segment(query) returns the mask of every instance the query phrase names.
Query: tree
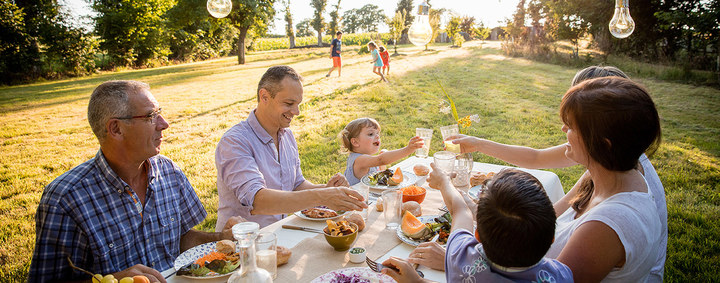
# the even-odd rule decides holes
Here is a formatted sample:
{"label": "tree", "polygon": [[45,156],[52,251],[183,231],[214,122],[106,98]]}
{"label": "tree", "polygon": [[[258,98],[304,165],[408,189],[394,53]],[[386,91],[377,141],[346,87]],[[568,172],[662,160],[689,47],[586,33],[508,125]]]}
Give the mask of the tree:
{"label": "tree", "polygon": [[541,26],[540,21],[542,18],[542,5],[539,0],[532,0],[528,3],[527,12],[531,20],[532,31],[530,35],[530,41],[533,45],[539,41],[543,36],[541,32]]}
{"label": "tree", "polygon": [[407,27],[405,23],[406,21],[404,12],[398,10],[393,18],[389,19],[387,23],[390,29],[390,34],[393,40],[394,50],[394,54],[398,54],[397,49],[397,43],[401,36],[403,29],[404,31]]}
{"label": "tree", "polygon": [[475,18],[471,16],[465,16],[460,19],[459,27],[460,31],[466,33],[470,36],[472,36],[474,25],[475,27]]}
{"label": "tree", "polygon": [[480,21],[473,29],[473,36],[480,39],[484,41],[486,39],[487,39],[491,32],[490,28],[485,27],[482,21]]}
{"label": "tree", "polygon": [[283,1],[284,5],[284,18],[286,22],[286,35],[288,36],[289,40],[289,44],[290,48],[294,48],[295,46],[295,33],[293,27],[293,23],[292,14],[290,10],[290,0],[285,0]]}
{"label": "tree", "polygon": [[26,30],[24,21],[25,15],[22,9],[10,1],[1,1],[0,7],[0,81],[4,83],[11,83],[25,79],[34,72],[37,73],[36,68],[40,66],[40,50],[34,39]]}
{"label": "tree", "polygon": [[461,46],[464,39],[462,41],[459,33],[460,31],[460,24],[462,20],[462,18],[458,16],[452,16],[450,20],[447,25],[446,30],[447,34],[453,39],[453,46]]}
{"label": "tree", "polygon": [[338,0],[337,4],[333,5],[335,9],[329,13],[331,19],[329,24],[328,33],[331,37],[334,37],[336,33],[340,28],[339,24],[341,19],[339,17],[339,9],[341,0]]}
{"label": "tree", "polygon": [[[432,34],[430,42],[434,42],[440,30],[441,20],[442,15],[446,12],[446,9],[442,8],[440,9],[430,9],[429,14],[429,23],[431,27],[432,31]],[[425,50],[427,50],[429,46],[425,45]]]}
{"label": "tree", "polygon": [[231,23],[239,30],[239,34],[237,44],[238,64],[245,64],[245,40],[251,28],[260,31],[267,29],[267,24],[273,19],[275,12],[274,7],[273,9],[274,0],[233,0],[233,10],[229,16]]}
{"label": "tree", "polygon": [[140,66],[147,64],[151,59],[164,58],[170,53],[168,46],[169,35],[165,29],[165,14],[171,8],[175,1],[169,0],[92,0],[92,8],[99,14],[95,19],[96,24],[95,29],[101,39],[100,47],[110,55],[112,65],[123,66],[133,65]]}
{"label": "tree", "polygon": [[171,53],[169,56],[172,59],[182,61],[191,61],[202,60],[227,55],[231,53],[235,50],[237,31],[232,25],[228,18],[217,19],[208,16],[208,12],[205,6],[206,0],[178,0],[177,4],[170,9],[167,14],[167,33],[170,35],[169,46]]}
{"label": "tree", "polygon": [[311,28],[311,19],[305,19],[296,24],[296,36],[301,37],[305,37],[310,36],[312,35]]}
{"label": "tree", "polygon": [[401,42],[408,42],[408,30],[415,18],[413,12],[416,12],[415,8],[413,5],[413,0],[400,0],[397,5],[395,12],[401,12],[404,16],[404,27],[401,34]]}
{"label": "tree", "polygon": [[520,0],[517,6],[516,12],[513,15],[513,19],[507,21],[507,26],[506,30],[511,37],[516,41],[520,41],[522,39],[525,32],[525,0]]}
{"label": "tree", "polygon": [[324,20],[323,14],[328,0],[311,0],[311,5],[315,10],[313,14],[313,18],[311,22],[311,26],[316,30],[318,38],[318,46],[322,46],[322,32],[326,24]]}
{"label": "tree", "polygon": [[387,21],[382,9],[379,6],[371,4],[367,4],[358,9],[353,9],[346,11],[343,15],[343,26],[348,32],[353,33],[362,31],[367,32],[377,32],[379,24]]}

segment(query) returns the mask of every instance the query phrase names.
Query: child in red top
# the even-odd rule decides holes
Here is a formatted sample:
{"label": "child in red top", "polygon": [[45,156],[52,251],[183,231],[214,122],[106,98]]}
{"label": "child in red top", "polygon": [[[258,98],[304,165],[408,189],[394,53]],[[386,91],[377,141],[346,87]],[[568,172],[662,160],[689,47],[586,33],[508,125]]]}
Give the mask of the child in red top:
{"label": "child in red top", "polygon": [[384,72],[386,76],[389,75],[389,68],[390,70],[389,61],[389,53],[385,47],[384,46],[380,46],[379,49],[381,58],[383,63],[382,72]]}

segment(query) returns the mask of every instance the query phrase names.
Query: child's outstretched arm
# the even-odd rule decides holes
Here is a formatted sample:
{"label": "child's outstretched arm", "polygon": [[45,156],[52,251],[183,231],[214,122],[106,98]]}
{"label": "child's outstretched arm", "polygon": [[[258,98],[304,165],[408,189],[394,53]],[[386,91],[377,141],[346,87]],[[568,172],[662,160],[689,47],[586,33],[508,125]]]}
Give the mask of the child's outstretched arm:
{"label": "child's outstretched arm", "polygon": [[465,229],[473,232],[474,223],[473,214],[460,193],[451,183],[447,173],[436,167],[434,163],[431,163],[432,171],[427,179],[428,185],[432,188],[440,190],[444,201],[452,217],[452,224],[451,231],[458,229]]}
{"label": "child's outstretched arm", "polygon": [[363,172],[369,168],[384,165],[389,164],[409,155],[413,153],[417,149],[421,148],[424,144],[421,138],[417,136],[410,139],[407,146],[400,149],[388,151],[379,154],[374,156],[368,155],[363,155],[356,158],[354,168],[355,172],[358,172],[358,169],[364,169]]}

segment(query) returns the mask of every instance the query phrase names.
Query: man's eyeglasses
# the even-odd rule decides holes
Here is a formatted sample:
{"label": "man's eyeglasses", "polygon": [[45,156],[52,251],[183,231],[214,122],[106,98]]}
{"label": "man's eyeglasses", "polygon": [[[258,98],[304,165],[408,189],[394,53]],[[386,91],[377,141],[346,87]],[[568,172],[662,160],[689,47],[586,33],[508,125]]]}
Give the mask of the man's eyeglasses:
{"label": "man's eyeglasses", "polygon": [[160,107],[159,109],[152,112],[146,115],[133,116],[127,117],[114,117],[114,119],[125,120],[137,119],[141,118],[144,119],[148,119],[152,124],[156,124],[157,121],[159,116],[160,118],[162,109]]}

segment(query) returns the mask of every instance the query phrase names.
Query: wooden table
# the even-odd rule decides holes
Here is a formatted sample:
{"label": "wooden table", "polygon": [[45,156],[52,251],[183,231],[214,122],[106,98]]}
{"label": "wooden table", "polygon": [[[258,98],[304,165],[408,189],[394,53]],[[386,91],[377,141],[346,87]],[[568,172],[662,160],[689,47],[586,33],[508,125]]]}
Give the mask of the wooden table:
{"label": "wooden table", "polygon": [[[283,229],[282,225],[287,224],[322,229],[327,225],[322,221],[316,221],[304,220],[292,214],[283,219],[260,230],[274,232],[277,236],[279,245],[290,248],[293,252],[289,263],[278,268],[278,277],[274,282],[308,282],[314,278],[335,269],[353,267],[366,267],[365,263],[359,264],[350,263],[347,259],[347,252],[336,252],[325,241],[322,235],[314,233],[295,230]],[[381,213],[376,211],[373,203],[370,208],[365,230],[358,235],[355,245],[361,245],[370,251],[375,250],[385,251],[381,255],[369,253],[370,258],[381,262],[392,256],[407,258],[414,247],[403,243],[396,236],[394,231],[384,229],[385,223]],[[517,168],[532,174],[538,178],[545,188],[552,202],[559,200],[564,194],[558,175],[548,171]],[[427,195],[425,201],[421,204],[424,215],[436,215],[442,213],[437,209],[443,206],[442,197],[439,191],[430,188],[421,180],[421,185],[427,189]],[[411,157],[394,166],[412,172],[413,166],[417,164],[429,164],[433,158],[423,158]],[[420,265],[420,270],[424,272],[425,278],[440,282],[445,282],[445,272],[430,269]],[[496,172],[507,167],[498,165],[474,162],[473,171],[478,172]],[[198,280],[174,276],[167,278],[168,282],[198,282]],[[201,280],[208,283],[225,282],[229,277]],[[164,275],[172,273],[173,269],[164,271]]]}

